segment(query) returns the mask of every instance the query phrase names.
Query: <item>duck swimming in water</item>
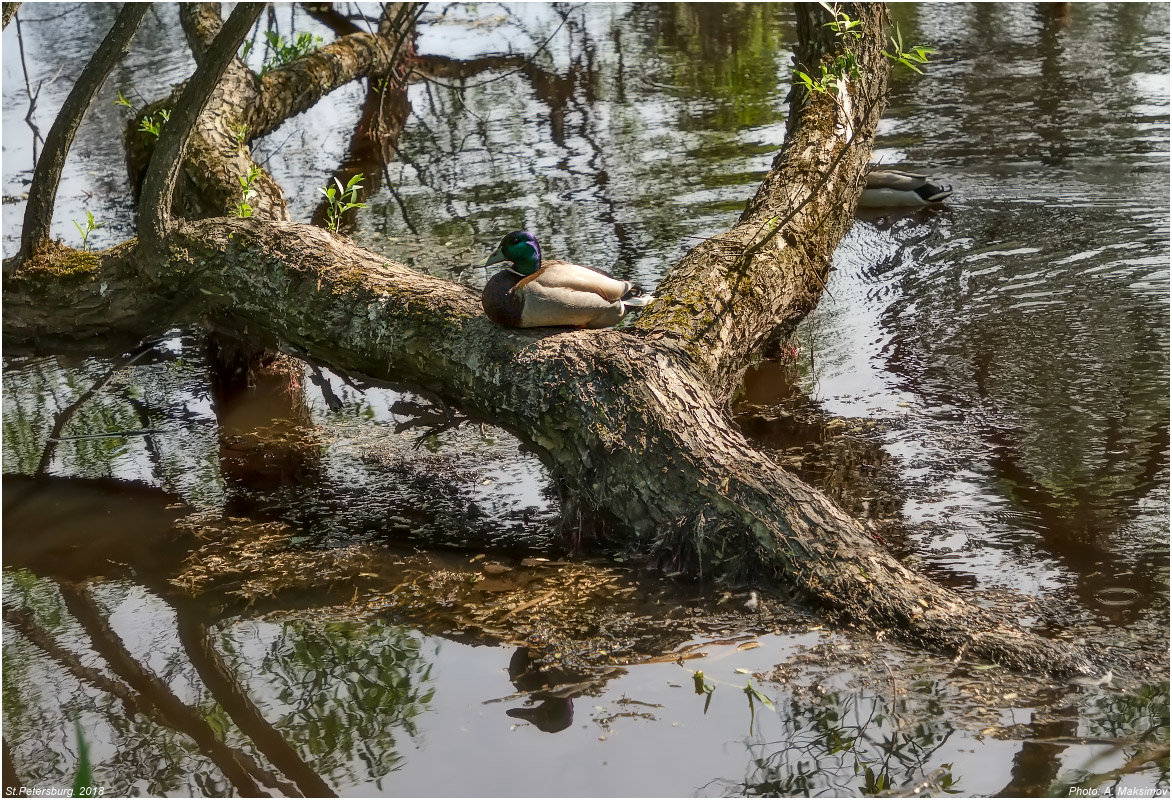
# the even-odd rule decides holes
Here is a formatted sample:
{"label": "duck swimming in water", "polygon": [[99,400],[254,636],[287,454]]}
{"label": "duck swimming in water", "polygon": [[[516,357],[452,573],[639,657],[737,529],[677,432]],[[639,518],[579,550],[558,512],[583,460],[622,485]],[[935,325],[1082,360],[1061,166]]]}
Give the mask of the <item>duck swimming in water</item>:
{"label": "duck swimming in water", "polygon": [[653,299],[633,283],[618,279],[601,270],[558,260],[543,260],[540,246],[535,236],[527,231],[516,231],[506,235],[484,266],[511,261],[511,266],[499,271],[487,282],[482,295],[482,305],[487,316],[494,322],[505,327],[532,327],[555,326],[590,328],[604,328],[617,324],[631,309],[647,305]]}
{"label": "duck swimming in water", "polygon": [[937,183],[931,178],[925,175],[895,170],[885,170],[875,169],[867,174],[865,187],[859,201],[860,207],[907,207],[922,206],[941,202],[953,192],[951,185]]}

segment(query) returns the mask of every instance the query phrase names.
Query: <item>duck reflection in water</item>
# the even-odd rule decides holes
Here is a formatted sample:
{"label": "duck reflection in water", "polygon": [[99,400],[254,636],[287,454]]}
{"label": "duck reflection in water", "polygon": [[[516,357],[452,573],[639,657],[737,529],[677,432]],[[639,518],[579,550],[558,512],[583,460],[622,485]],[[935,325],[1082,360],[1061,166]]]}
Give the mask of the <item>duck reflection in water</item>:
{"label": "duck reflection in water", "polygon": [[509,676],[516,689],[530,693],[529,703],[540,700],[540,705],[531,705],[505,710],[508,716],[528,721],[540,730],[547,733],[556,733],[569,727],[573,721],[573,697],[582,693],[586,686],[579,683],[566,683],[559,679],[570,677],[559,670],[539,670],[532,660],[528,648],[521,646],[514,652],[509,665]]}

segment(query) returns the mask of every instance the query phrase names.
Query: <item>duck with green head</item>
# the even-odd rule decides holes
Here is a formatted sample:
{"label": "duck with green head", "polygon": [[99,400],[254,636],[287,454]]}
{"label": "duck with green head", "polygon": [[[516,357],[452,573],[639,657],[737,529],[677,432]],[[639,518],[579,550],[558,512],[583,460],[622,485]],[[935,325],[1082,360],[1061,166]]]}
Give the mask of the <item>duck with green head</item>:
{"label": "duck with green head", "polygon": [[869,208],[890,207],[917,207],[940,203],[953,193],[952,187],[926,175],[898,170],[873,168],[867,173],[865,186],[859,201],[860,206]]}
{"label": "duck with green head", "polygon": [[482,295],[482,304],[486,314],[492,321],[505,327],[533,327],[556,326],[587,328],[602,328],[616,325],[631,309],[647,305],[652,299],[634,284],[615,278],[604,271],[559,260],[543,259],[540,245],[534,235],[527,231],[514,231],[504,237],[484,266],[509,261],[511,265],[499,271],[487,282]]}

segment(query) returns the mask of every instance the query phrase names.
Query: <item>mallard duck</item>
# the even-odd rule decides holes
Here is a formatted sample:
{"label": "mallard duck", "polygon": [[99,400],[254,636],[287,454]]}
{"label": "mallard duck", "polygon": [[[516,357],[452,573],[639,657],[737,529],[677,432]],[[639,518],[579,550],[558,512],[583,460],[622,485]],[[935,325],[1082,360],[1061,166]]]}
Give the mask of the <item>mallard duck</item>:
{"label": "mallard duck", "polygon": [[557,260],[543,260],[540,246],[535,236],[527,231],[516,231],[506,235],[484,265],[510,261],[512,265],[499,271],[487,282],[482,295],[482,304],[487,317],[503,327],[532,327],[555,326],[602,328],[615,325],[633,308],[647,305],[652,299],[633,283],[617,279],[602,270]]}
{"label": "mallard duck", "polygon": [[950,185],[935,183],[929,176],[895,170],[881,170],[877,169],[867,173],[866,184],[859,201],[861,207],[921,206],[941,202],[953,192]]}

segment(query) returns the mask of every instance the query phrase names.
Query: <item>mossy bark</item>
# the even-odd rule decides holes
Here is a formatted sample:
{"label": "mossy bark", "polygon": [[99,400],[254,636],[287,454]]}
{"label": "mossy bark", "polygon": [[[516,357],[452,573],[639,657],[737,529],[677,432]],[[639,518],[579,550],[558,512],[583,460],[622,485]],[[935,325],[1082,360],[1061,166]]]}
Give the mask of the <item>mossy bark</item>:
{"label": "mossy bark", "polygon": [[[239,59],[234,59],[222,76],[210,103],[195,125],[188,143],[176,212],[192,219],[230,214],[241,200],[240,178],[256,167],[247,143],[272,131],[283,121],[306,110],[337,88],[360,77],[392,77],[401,85],[405,80],[407,59],[414,54],[413,37],[416,3],[388,3],[377,33],[364,32],[347,35],[299,59],[258,76]],[[178,87],[168,99],[144,107],[129,124],[126,135],[128,166],[132,181],[138,186],[153,152],[154,138],[137,130],[141,120],[162,110],[173,108],[183,87]],[[219,3],[182,4],[180,18],[197,60],[201,62],[222,25]],[[252,213],[256,218],[279,221],[288,220],[287,202],[279,186],[262,168],[253,187]]]}
{"label": "mossy bark", "polygon": [[[889,66],[882,52],[883,39],[875,33],[886,29],[886,11],[882,4],[865,4],[851,9],[870,35],[848,43],[866,80],[841,82],[836,95],[792,91],[789,132],[784,146],[735,227],[693,249],[659,284],[656,301],[641,315],[636,328],[676,336],[701,368],[715,393],[726,399],[740,383],[744,369],[763,348],[789,332],[816,305],[824,289],[835,247],[850,227],[883,103]],[[835,46],[834,36],[825,36],[827,15],[817,4],[798,4],[802,30],[819,32],[819,39],[800,48],[810,58],[831,58],[826,48]]]}
{"label": "mossy bark", "polygon": [[1059,674],[1088,668],[1086,656],[1065,644],[1029,634],[903,566],[842,510],[756,449],[727,417],[727,402],[750,358],[809,311],[821,293],[833,248],[849,226],[880,108],[887,68],[879,53],[883,31],[882,7],[862,5],[847,12],[864,20],[864,37],[853,46],[866,74],[835,99],[797,100],[789,140],[736,227],[690,252],[665,278],[658,299],[631,329],[598,331],[504,330],[489,323],[471,289],[415,272],[315,227],[270,220],[202,219],[178,224],[168,235],[162,262],[149,265],[168,280],[130,290],[137,251],[100,254],[93,274],[53,277],[51,267],[28,263],[6,278],[5,344],[102,330],[96,315],[74,315],[74,303],[105,302],[109,285],[129,292],[114,318],[152,333],[161,312],[169,323],[211,316],[231,321],[284,350],[342,369],[425,390],[512,431],[548,463],[571,505],[604,522],[609,544],[666,571],[786,593],[826,610],[837,618],[943,650]]}

